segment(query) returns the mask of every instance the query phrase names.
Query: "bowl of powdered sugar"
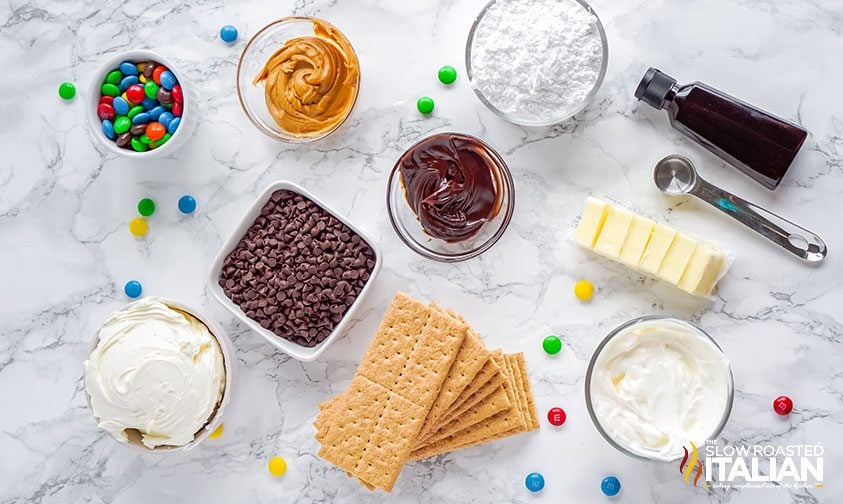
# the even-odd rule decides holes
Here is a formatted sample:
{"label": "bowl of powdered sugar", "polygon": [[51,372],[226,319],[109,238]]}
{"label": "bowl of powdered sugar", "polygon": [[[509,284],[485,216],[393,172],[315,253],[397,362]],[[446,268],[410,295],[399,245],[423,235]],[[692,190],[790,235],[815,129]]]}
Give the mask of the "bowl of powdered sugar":
{"label": "bowl of powdered sugar", "polygon": [[493,0],[485,6],[476,19],[469,34],[466,49],[466,64],[468,76],[475,93],[488,108],[508,121],[525,126],[548,126],[565,121],[584,109],[594,98],[604,78],[608,61],[608,45],[603,26],[591,7],[582,0]]}

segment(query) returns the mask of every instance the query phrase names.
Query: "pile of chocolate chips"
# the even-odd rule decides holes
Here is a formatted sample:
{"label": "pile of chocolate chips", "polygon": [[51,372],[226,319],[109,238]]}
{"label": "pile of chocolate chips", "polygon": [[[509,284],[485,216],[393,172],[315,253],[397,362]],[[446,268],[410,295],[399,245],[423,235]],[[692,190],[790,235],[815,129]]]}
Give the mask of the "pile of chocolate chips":
{"label": "pile of chocolate chips", "polygon": [[315,203],[299,194],[286,190],[274,192],[258,217],[238,244],[224,261],[219,282],[225,293],[249,317],[278,336],[307,347],[312,347],[326,339],[360,293],[369,278],[375,263],[374,251],[360,236]]}

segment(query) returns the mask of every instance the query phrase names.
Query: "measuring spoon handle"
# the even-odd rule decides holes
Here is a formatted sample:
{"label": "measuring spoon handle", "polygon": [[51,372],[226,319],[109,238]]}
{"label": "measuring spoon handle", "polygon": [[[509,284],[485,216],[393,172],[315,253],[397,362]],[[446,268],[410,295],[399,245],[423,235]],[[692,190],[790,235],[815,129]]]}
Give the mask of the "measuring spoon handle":
{"label": "measuring spoon handle", "polygon": [[708,183],[700,179],[691,193],[797,256],[806,261],[814,263],[820,263],[827,254],[827,248],[825,242],[816,234],[754,204]]}

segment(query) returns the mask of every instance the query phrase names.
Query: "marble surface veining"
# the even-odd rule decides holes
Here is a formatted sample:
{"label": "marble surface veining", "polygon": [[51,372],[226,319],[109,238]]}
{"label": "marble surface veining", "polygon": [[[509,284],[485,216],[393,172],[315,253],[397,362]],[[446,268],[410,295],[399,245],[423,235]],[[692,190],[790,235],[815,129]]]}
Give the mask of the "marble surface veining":
{"label": "marble surface veining", "polygon": [[[425,502],[810,503],[843,501],[843,371],[843,225],[843,103],[840,99],[843,5],[837,0],[594,0],[611,44],[608,74],[594,104],[572,120],[552,128],[530,129],[508,124],[484,109],[468,87],[463,62],[464,40],[484,0],[384,0],[114,1],[6,0],[0,7],[0,238],[0,503]],[[318,403],[345,389],[391,296],[398,288],[461,312],[492,347],[525,352],[540,416],[556,404],[568,411],[567,425],[513,438],[406,466],[392,494],[371,494],[318,457],[312,422]],[[826,488],[711,491],[683,484],[674,465],[642,463],[616,452],[600,438],[588,419],[583,400],[583,374],[592,350],[609,329],[636,315],[671,314],[694,322],[713,335],[731,359],[737,389],[732,417],[721,438],[729,443],[824,443]],[[273,349],[209,298],[205,285],[206,267],[255,196],[278,178],[299,182],[374,236],[384,251],[384,268],[356,323],[315,363],[300,363]],[[236,346],[239,372],[236,396],[225,415],[225,434],[186,453],[148,456],[129,451],[98,430],[86,404],[81,367],[94,333],[107,314],[127,303],[121,285],[139,278],[146,294],[161,295],[202,306],[226,328]],[[480,258],[455,265],[437,264],[415,256],[396,238],[385,216],[385,179],[399,153],[425,135],[447,129],[478,135],[500,150],[514,174],[517,204],[512,224],[500,242]],[[233,87],[238,56],[249,36],[271,20],[291,14],[321,15],[342,28],[359,52],[363,78],[359,100],[347,125],[323,142],[299,146],[282,145],[259,134],[239,108]],[[145,46],[173,58],[194,83],[202,118],[190,141],[170,158],[141,164],[105,153],[87,129],[84,98],[91,72],[113,52]],[[670,129],[665,115],[638,104],[631,95],[637,81],[650,64],[683,81],[702,80],[805,126],[811,135],[779,190],[769,192]],[[735,252],[737,258],[712,302],[699,300],[576,249],[564,236],[588,193],[605,194]],[[820,268],[809,268],[698,202],[663,198],[651,183],[651,166],[674,151],[691,156],[706,178],[817,232],[827,240],[831,255]],[[126,226],[142,196],[159,203],[146,239],[133,239]],[[574,280],[587,277],[599,288],[593,302],[581,305],[571,293]],[[551,331],[562,335],[566,348],[554,359],[540,352],[541,338]],[[609,473],[619,476],[624,490],[610,502],[599,491],[600,480]],[[786,419],[772,413],[771,400],[782,393],[793,397],[797,409]],[[462,76],[451,89],[437,84],[436,71],[443,63],[455,65]],[[529,495],[522,481],[531,470],[543,472],[548,485],[540,495]],[[273,455],[285,456],[290,469],[282,479],[269,477],[265,462]],[[67,79],[76,83],[82,93],[69,104],[57,98],[57,85]],[[414,100],[425,93],[438,103],[432,118],[419,117]],[[200,204],[192,217],[178,214],[176,200],[189,192]],[[242,37],[230,47],[217,38],[220,25],[237,25]]]}

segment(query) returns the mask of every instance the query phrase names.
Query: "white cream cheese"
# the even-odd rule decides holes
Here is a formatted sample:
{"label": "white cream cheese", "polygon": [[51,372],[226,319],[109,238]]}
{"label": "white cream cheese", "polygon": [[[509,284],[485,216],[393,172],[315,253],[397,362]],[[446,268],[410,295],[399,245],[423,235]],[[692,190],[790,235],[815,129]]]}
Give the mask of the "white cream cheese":
{"label": "white cream cheese", "polygon": [[728,406],[731,384],[729,361],[710,339],[693,327],[676,320],[662,319],[641,322],[624,329],[609,340],[596,359],[591,376],[590,395],[595,415],[605,433],[619,445],[636,454],[657,460],[674,460],[683,454],[683,448],[692,441],[699,446],[715,432]]}
{"label": "white cream cheese", "polygon": [[225,371],[222,353],[218,342],[205,325],[194,317],[173,309],[155,298],[145,298],[110,316],[99,331],[97,346],[84,364],[86,390],[99,425],[117,439],[130,442],[125,429],[137,429],[142,437],[142,443],[149,448],[163,445],[182,446],[193,440],[196,433],[208,422],[221,398],[225,385]]}

